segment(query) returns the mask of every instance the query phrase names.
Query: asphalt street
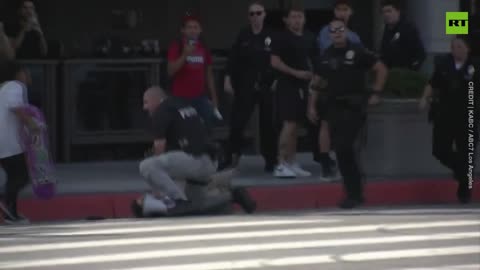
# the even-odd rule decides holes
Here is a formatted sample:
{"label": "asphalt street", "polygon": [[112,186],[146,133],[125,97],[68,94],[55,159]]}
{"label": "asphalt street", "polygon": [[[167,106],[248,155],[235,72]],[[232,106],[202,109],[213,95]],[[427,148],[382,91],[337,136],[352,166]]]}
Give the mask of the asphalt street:
{"label": "asphalt street", "polygon": [[94,222],[78,222],[47,224],[34,224],[27,226],[0,226],[0,269],[22,269],[51,270],[64,269],[166,270],[209,270],[232,269],[304,270],[308,269],[357,270],[480,270],[480,210],[477,205],[468,207],[453,206],[365,209],[344,212],[335,210],[262,214],[250,216],[238,215],[232,216],[145,220],[110,220]]}

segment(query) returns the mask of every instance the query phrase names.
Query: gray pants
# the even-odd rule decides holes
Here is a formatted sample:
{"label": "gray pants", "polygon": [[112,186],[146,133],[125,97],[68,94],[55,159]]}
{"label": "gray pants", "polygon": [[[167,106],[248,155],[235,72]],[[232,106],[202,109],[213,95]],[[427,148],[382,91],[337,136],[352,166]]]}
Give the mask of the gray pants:
{"label": "gray pants", "polygon": [[161,155],[148,158],[140,163],[140,174],[146,179],[153,190],[164,193],[166,195],[175,200],[179,199],[188,200],[184,190],[172,179],[184,180],[188,179],[200,182],[207,183],[210,181],[211,177],[216,171],[216,165],[207,154],[199,157],[195,157],[184,152],[178,151],[172,151]]}

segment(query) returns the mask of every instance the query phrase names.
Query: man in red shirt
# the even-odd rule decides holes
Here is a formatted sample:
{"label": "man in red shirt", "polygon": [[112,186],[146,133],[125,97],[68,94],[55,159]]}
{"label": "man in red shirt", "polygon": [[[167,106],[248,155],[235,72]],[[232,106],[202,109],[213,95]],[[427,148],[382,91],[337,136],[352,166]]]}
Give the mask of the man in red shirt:
{"label": "man in red shirt", "polygon": [[[202,29],[198,18],[189,15],[183,18],[183,25],[181,31],[182,35],[181,39],[174,41],[170,46],[168,52],[168,74],[172,81],[172,95],[182,99],[195,108],[209,127],[215,119],[221,120],[221,116],[218,110],[218,101],[214,81],[212,66],[212,56],[206,47],[200,40]],[[208,86],[211,102],[209,99],[205,87]]]}

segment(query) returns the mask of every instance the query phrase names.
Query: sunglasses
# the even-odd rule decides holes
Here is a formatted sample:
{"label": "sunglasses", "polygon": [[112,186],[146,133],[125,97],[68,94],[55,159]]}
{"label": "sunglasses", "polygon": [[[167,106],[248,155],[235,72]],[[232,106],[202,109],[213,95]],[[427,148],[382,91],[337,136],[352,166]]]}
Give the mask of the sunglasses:
{"label": "sunglasses", "polygon": [[255,16],[259,16],[263,15],[264,12],[262,11],[251,11],[250,13],[249,11],[249,15],[252,17]]}
{"label": "sunglasses", "polygon": [[345,32],[345,27],[339,27],[337,28],[330,28],[329,31],[331,33],[341,33]]}

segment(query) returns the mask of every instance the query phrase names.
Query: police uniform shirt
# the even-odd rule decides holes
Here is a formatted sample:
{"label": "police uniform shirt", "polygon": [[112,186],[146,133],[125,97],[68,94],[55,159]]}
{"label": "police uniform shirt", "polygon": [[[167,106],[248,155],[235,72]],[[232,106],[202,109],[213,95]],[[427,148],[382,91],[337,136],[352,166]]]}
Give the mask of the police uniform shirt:
{"label": "police uniform shirt", "polygon": [[[315,37],[313,33],[306,31],[301,36],[297,35],[288,29],[287,31],[278,34],[277,37],[272,44],[272,54],[277,56],[288,66],[296,70],[307,71],[313,71],[314,65],[318,58],[319,50],[317,46]],[[286,74],[282,73],[278,76],[280,80],[287,80],[303,87],[308,82]]]}
{"label": "police uniform shirt", "polygon": [[[439,61],[435,68],[434,74],[430,80],[430,84],[434,90],[435,106],[439,113],[451,116],[460,114],[461,118],[468,108],[468,85],[472,80],[476,85],[480,84],[478,67],[475,66],[469,58],[462,67],[457,68],[456,64],[452,55],[451,55],[439,60]],[[477,103],[480,97],[477,93],[476,98]]]}
{"label": "police uniform shirt", "polygon": [[152,116],[152,130],[155,140],[162,139],[166,139],[167,145],[167,151],[179,150],[194,155],[199,155],[207,153],[209,141],[208,132],[202,120],[194,108],[171,96],[162,102]]}
{"label": "police uniform shirt", "polygon": [[244,88],[253,89],[255,83],[265,86],[270,86],[273,80],[273,75],[270,63],[271,47],[273,37],[273,33],[270,29],[263,28],[261,32],[255,35],[250,27],[241,30],[232,48],[227,68],[227,74],[231,76],[234,88]]}
{"label": "police uniform shirt", "polygon": [[330,46],[321,57],[317,65],[316,74],[322,78],[321,89],[317,90],[325,91],[329,97],[336,97],[361,95],[365,95],[366,85],[366,72],[372,68],[378,61],[378,57],[376,55],[357,44],[348,43],[346,47],[342,48],[337,48]]}
{"label": "police uniform shirt", "polygon": [[424,47],[417,30],[415,26],[406,22],[401,21],[392,28],[386,25],[384,32],[381,49],[382,61],[390,68],[398,67],[399,68],[406,68],[416,70],[420,68],[424,61],[426,56]]}

